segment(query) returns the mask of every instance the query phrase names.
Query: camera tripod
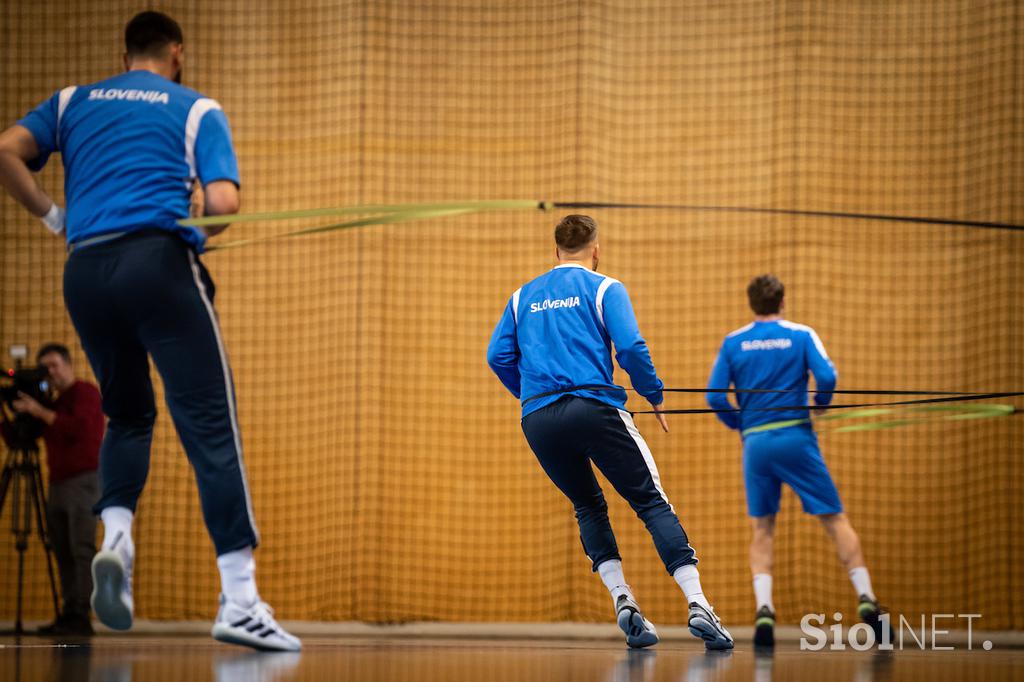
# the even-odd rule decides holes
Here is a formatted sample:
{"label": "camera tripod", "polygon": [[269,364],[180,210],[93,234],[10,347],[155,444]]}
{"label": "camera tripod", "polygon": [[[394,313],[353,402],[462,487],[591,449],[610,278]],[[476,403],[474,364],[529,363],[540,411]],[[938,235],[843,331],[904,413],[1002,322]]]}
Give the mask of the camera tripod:
{"label": "camera tripod", "polygon": [[59,617],[59,605],[53,567],[52,552],[44,516],[45,497],[39,460],[38,446],[33,442],[29,445],[9,449],[7,459],[0,475],[0,516],[3,511],[8,492],[11,492],[11,531],[15,538],[15,547],[18,553],[18,573],[16,619],[14,629],[3,634],[25,635],[22,621],[22,609],[25,553],[32,530],[32,518],[34,514],[46,562],[55,615]]}

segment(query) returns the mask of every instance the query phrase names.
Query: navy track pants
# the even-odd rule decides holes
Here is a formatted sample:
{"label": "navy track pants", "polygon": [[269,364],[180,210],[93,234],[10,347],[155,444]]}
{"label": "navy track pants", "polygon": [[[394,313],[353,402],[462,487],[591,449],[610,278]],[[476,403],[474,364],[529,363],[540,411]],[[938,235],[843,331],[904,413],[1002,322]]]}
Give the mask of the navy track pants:
{"label": "navy track pants", "polygon": [[218,555],[259,543],[244,468],[232,377],[213,304],[214,284],[195,253],[183,240],[167,231],[145,230],[73,251],[64,268],[64,295],[67,308],[100,386],[104,412],[109,420],[100,453],[101,498],[94,509],[96,513],[109,506],[122,506],[134,510],[147,478],[156,409],[148,359],[151,356],[165,386],[165,400],[196,477],[204,518]]}
{"label": "navy track pants", "polygon": [[682,527],[660,484],[659,474],[648,447],[636,428],[629,413],[598,401],[574,396],[567,396],[523,418],[522,427],[528,442],[548,476],[573,504],[580,530],[581,541],[595,571],[606,560],[621,559],[607,513],[607,503],[591,467],[591,460],[644,523],[668,572],[673,573],[682,566],[698,562]]}

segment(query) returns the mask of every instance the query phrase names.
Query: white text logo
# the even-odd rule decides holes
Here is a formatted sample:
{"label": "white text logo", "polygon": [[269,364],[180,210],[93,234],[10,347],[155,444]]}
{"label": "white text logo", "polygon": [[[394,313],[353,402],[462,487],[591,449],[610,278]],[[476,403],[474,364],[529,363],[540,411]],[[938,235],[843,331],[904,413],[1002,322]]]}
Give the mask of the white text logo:
{"label": "white text logo", "polygon": [[793,343],[791,339],[787,338],[771,339],[745,341],[741,342],[741,351],[747,351],[786,349],[792,347]]}
{"label": "white text logo", "polygon": [[[881,641],[877,641],[875,629],[866,623],[857,623],[849,627],[844,636],[841,612],[832,615],[835,622],[826,629],[819,627],[825,624],[825,614],[806,614],[801,620],[800,625],[803,636],[800,640],[800,650],[820,651],[827,646],[832,650],[845,650],[847,646],[858,651],[865,651],[877,645],[880,651],[904,650],[904,646],[935,650],[955,650],[955,641],[941,636],[950,634],[950,626],[963,626],[953,621],[963,618],[966,622],[966,649],[974,649],[973,633],[973,620],[980,618],[982,614],[932,614],[929,621],[925,615],[921,614],[919,626],[900,615],[897,630],[893,630],[892,614],[881,614]],[[993,644],[989,639],[980,644],[985,651],[991,650]]]}
{"label": "white text logo", "polygon": [[90,91],[89,100],[113,100],[142,101],[150,103],[160,103],[165,105],[169,103],[169,98],[168,93],[154,90],[120,89],[116,88],[102,89],[103,88]]}
{"label": "white text logo", "polygon": [[547,299],[541,302],[535,302],[530,304],[530,312],[533,313],[545,311],[550,309],[565,308],[572,308],[580,305],[580,296],[570,297],[560,299]]}

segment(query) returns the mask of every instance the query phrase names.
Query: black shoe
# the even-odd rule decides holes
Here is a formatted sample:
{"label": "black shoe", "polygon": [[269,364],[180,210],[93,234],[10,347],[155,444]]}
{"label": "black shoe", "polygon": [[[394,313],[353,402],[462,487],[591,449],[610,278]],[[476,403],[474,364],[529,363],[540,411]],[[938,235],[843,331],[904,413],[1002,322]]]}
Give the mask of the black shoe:
{"label": "black shoe", "polygon": [[52,622],[46,625],[40,627],[36,630],[36,634],[43,636],[51,636],[59,634],[66,621],[65,615],[61,614]]}
{"label": "black shoe", "polygon": [[858,614],[862,621],[867,624],[874,630],[876,646],[884,641],[891,642],[891,630],[888,625],[887,620],[881,617],[889,612],[875,600],[865,595],[859,596]]}
{"label": "black shoe", "polygon": [[756,614],[755,619],[754,643],[755,647],[774,647],[774,636],[775,614],[766,604],[760,608]]}
{"label": "black shoe", "polygon": [[93,637],[94,631],[90,619],[87,615],[69,615],[64,618],[63,623],[54,634],[62,636],[81,637]]}

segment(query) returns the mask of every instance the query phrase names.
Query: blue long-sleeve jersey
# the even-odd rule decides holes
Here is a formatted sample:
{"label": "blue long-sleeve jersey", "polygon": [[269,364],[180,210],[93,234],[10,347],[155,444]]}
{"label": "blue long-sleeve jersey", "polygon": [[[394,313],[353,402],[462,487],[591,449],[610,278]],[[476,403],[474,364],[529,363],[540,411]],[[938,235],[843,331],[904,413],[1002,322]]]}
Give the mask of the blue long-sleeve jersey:
{"label": "blue long-sleeve jersey", "polygon": [[[727,335],[716,359],[708,384],[708,389],[723,389],[733,387],[745,389],[784,389],[787,393],[741,393],[736,396],[738,406],[746,411],[717,413],[718,418],[730,428],[744,430],[771,422],[807,418],[807,409],[759,411],[755,409],[807,404],[808,371],[814,375],[818,392],[814,398],[815,404],[825,406],[831,401],[837,378],[837,373],[819,337],[812,328],[784,320],[754,322]],[[706,393],[706,401],[713,409],[729,409],[733,407],[726,393]]]}
{"label": "blue long-sleeve jersey", "polygon": [[[575,395],[594,399],[621,409],[625,407],[626,393],[614,384],[611,348],[614,343],[618,363],[629,374],[634,388],[653,405],[661,404],[663,384],[653,366],[647,345],[640,333],[628,294],[621,282],[574,264],[562,264],[524,285],[512,295],[492,336],[487,353],[488,364],[509,391],[523,402],[522,417],[556,401],[564,395]],[[533,396],[578,386],[605,386],[612,390],[573,390],[532,400]]]}

